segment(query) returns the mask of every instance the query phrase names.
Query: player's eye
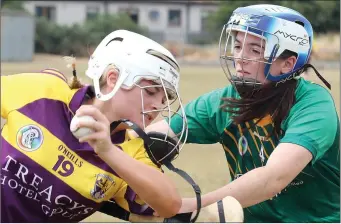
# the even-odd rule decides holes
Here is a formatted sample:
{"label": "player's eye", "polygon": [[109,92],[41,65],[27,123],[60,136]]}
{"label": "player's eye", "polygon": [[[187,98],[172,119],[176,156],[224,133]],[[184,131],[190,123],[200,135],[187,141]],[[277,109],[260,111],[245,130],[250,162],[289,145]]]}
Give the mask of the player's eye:
{"label": "player's eye", "polygon": [[252,49],[252,52],[259,55],[261,53],[260,50],[256,49]]}
{"label": "player's eye", "polygon": [[149,95],[152,96],[156,94],[156,92],[154,92],[148,89],[149,88],[144,88],[145,92]]}
{"label": "player's eye", "polygon": [[234,47],[235,50],[240,50],[242,48],[240,46],[236,45]]}

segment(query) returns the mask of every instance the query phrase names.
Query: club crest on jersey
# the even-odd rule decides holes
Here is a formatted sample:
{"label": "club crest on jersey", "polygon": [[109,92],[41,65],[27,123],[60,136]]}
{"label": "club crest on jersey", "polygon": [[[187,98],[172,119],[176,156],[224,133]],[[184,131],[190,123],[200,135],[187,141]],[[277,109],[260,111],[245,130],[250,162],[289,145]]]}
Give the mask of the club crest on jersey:
{"label": "club crest on jersey", "polygon": [[93,198],[96,199],[100,199],[104,198],[105,194],[114,183],[114,181],[110,176],[103,174],[97,174],[96,177],[96,179],[94,187],[91,191],[90,193]]}
{"label": "club crest on jersey", "polygon": [[243,156],[246,152],[248,147],[248,143],[246,138],[244,137],[246,136],[241,136],[238,141],[238,150],[240,155]]}
{"label": "club crest on jersey", "polygon": [[43,135],[42,131],[38,126],[34,125],[27,125],[19,129],[17,136],[17,143],[19,147],[23,150],[30,152],[37,150],[42,144],[43,142]]}

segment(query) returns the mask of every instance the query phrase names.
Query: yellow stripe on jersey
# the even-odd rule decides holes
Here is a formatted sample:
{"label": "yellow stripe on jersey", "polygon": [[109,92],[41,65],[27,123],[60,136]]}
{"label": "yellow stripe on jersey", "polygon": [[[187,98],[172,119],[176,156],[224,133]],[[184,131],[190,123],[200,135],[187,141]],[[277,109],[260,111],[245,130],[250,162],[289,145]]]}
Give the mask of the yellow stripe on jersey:
{"label": "yellow stripe on jersey", "polygon": [[[67,149],[71,153],[77,156],[77,155],[43,126],[27,117],[17,111],[13,111],[11,115],[13,120],[17,122],[11,122],[4,127],[2,134],[5,140],[11,144],[15,148],[43,167],[48,171],[86,198],[87,198],[96,202],[100,202],[111,199],[118,191],[121,184],[122,180],[114,175],[93,165],[80,157],[78,158],[83,161],[82,166],[72,165],[73,163],[69,161],[68,165],[58,166],[58,163],[64,154],[60,151],[59,146],[61,145]],[[42,130],[43,136],[43,144],[37,150],[28,152],[20,148],[17,143],[17,136],[9,133],[15,133],[21,128],[23,124],[29,124],[38,126]],[[104,197],[99,199],[93,198],[90,193],[94,187],[99,174],[109,176],[115,183],[108,187]],[[68,170],[72,170],[69,175],[66,175]],[[66,157],[64,161],[68,161]]]}
{"label": "yellow stripe on jersey", "polygon": [[237,161],[235,157],[229,148],[225,145],[223,145],[224,150],[227,151],[235,163],[237,164]]}
{"label": "yellow stripe on jersey", "polygon": [[[269,140],[273,148],[274,151],[275,147],[275,146],[270,136],[269,139]],[[265,127],[262,127],[263,130],[266,136],[268,136],[268,133]]]}
{"label": "yellow stripe on jersey", "polygon": [[[255,144],[258,151],[259,154],[260,152],[260,150],[254,135],[251,128],[250,129],[250,124],[247,122],[245,123],[247,127],[254,142],[254,144]],[[264,151],[267,158],[269,158],[268,154],[266,152],[264,148]]]}
{"label": "yellow stripe on jersey", "polygon": [[231,157],[232,157],[236,164],[236,167],[239,168],[240,173],[242,173],[242,172],[239,162],[236,161],[236,159],[230,149],[225,145],[223,145],[223,148],[226,149],[224,150],[228,152]]}
{"label": "yellow stripe on jersey", "polygon": [[231,173],[234,179],[235,175],[235,174],[230,164],[228,162],[228,168],[229,166],[230,175]]}
{"label": "yellow stripe on jersey", "polygon": [[[144,147],[143,148],[143,143],[142,139],[136,137],[127,131],[126,134],[125,138],[126,138],[124,143],[120,144],[124,152],[128,153],[127,154],[141,162],[161,171],[147,156],[148,155]],[[129,205],[125,196],[128,186],[126,182],[123,182],[122,186],[121,186],[119,191],[115,194],[114,199],[116,203],[127,211],[130,211],[129,206]],[[125,145],[127,140],[129,140],[129,142],[135,142],[141,145],[139,149],[140,150],[129,150],[129,148],[123,146]],[[145,202],[140,199],[138,195],[137,195],[134,201],[136,203],[141,205],[145,205]]]}
{"label": "yellow stripe on jersey", "polygon": [[53,75],[44,74],[38,73],[23,73],[21,74],[5,76],[1,76],[1,116],[7,119],[8,114],[12,111],[18,109],[27,104],[43,97],[47,98],[61,101],[66,103],[67,105],[71,98],[70,93],[70,89],[67,83],[61,79]]}

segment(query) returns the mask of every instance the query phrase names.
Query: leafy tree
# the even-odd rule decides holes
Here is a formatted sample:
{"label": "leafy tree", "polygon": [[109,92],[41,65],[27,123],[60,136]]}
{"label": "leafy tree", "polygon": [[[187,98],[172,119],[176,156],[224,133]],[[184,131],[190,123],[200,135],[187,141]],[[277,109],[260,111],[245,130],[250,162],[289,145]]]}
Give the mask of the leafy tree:
{"label": "leafy tree", "polygon": [[22,1],[10,0],[2,0],[1,2],[0,0],[1,4],[1,8],[5,8],[17,10],[24,10],[22,3],[23,3]]}
{"label": "leafy tree", "polygon": [[52,22],[43,17],[36,18],[36,29],[35,46],[36,52],[69,55],[73,54],[75,56],[88,56],[91,52],[91,48],[97,46],[106,35],[111,32],[118,29],[125,29],[145,35],[149,35],[146,29],[135,24],[127,14],[119,14],[111,15],[107,15],[100,15],[93,19],[85,21],[83,24],[75,24],[71,26],[62,26]]}
{"label": "leafy tree", "polygon": [[259,4],[272,4],[285,6],[296,10],[305,16],[311,23],[314,29],[315,33],[323,33],[330,32],[339,31],[340,27],[340,1],[319,1],[315,0],[305,1],[289,0],[285,1],[275,0],[254,0],[236,1],[230,0],[232,1],[220,2],[219,8],[217,12],[210,15],[208,27],[215,36],[215,39],[219,37],[221,30],[223,26],[236,8],[250,5]]}

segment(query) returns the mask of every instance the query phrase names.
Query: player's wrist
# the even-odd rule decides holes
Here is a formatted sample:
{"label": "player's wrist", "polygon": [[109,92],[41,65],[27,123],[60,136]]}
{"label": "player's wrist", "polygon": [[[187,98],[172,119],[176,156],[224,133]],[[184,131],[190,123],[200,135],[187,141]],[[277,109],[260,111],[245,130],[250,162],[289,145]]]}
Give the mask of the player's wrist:
{"label": "player's wrist", "polygon": [[101,159],[105,161],[110,158],[116,155],[119,149],[118,147],[113,144],[109,145],[105,150],[100,150],[97,154]]}
{"label": "player's wrist", "polygon": [[196,198],[182,198],[182,204],[180,209],[178,213],[183,213],[194,212],[197,208],[197,203]]}

